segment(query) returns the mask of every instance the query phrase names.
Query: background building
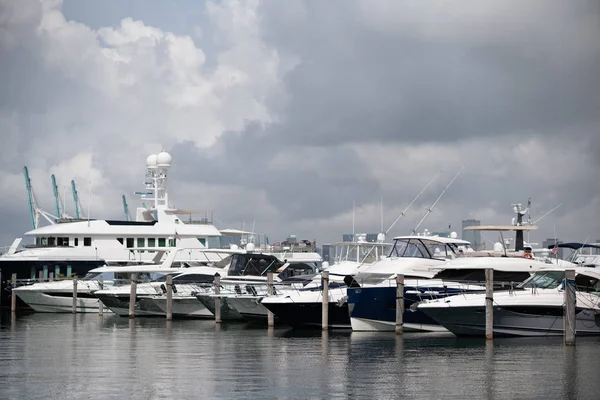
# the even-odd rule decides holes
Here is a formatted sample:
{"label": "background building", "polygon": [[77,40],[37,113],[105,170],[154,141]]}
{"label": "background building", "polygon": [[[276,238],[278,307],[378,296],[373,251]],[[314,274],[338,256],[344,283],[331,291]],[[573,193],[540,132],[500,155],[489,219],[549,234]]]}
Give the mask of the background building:
{"label": "background building", "polygon": [[462,239],[470,242],[473,248],[473,249],[477,250],[481,249],[482,245],[481,239],[481,235],[480,231],[475,231],[465,230],[466,227],[473,226],[481,226],[481,221],[473,219],[462,220]]}

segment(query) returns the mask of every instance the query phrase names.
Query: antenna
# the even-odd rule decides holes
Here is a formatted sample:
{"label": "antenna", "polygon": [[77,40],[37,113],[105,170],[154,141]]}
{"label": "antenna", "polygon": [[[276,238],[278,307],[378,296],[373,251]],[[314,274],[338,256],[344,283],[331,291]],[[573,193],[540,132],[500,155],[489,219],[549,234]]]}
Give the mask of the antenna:
{"label": "antenna", "polygon": [[355,201],[353,198],[352,220],[352,242],[354,242],[355,234]]}
{"label": "antenna", "polygon": [[420,225],[422,224],[427,217],[433,210],[434,208],[441,198],[456,179],[464,169],[465,168],[464,164],[462,167],[455,175],[441,193],[435,201],[428,209],[426,213],[412,231],[412,234],[415,234]]}
{"label": "antenna", "polygon": [[562,206],[562,203],[560,203],[549,211],[545,213],[540,217],[534,221],[533,222],[534,225],[542,219],[548,215],[553,212],[557,209]]}
{"label": "antenna", "polygon": [[421,195],[434,181],[436,179],[440,176],[441,172],[441,171],[433,177],[427,184],[417,195],[401,213],[396,219],[384,233],[387,235],[387,234],[401,218],[401,217],[405,216],[405,214],[408,210]]}
{"label": "antenna", "polygon": [[383,217],[383,197],[381,193],[380,198],[380,232],[383,232],[383,222],[384,224]]}

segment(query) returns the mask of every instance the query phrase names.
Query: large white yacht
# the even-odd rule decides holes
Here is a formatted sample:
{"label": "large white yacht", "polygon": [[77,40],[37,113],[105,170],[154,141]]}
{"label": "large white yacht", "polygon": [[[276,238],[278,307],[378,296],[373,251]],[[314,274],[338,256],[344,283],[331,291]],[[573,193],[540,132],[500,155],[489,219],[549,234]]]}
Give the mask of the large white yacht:
{"label": "large white yacht", "polygon": [[195,259],[194,250],[202,251],[208,248],[220,248],[221,233],[212,223],[212,213],[177,209],[170,206],[167,190],[167,177],[172,158],[170,154],[164,151],[146,158],[147,167],[144,192],[138,192],[150,206],[137,208],[135,221],[107,220],[55,219],[53,224],[37,228],[24,234],[33,242],[22,246],[21,238],[16,239],[8,252],[0,256],[0,305],[7,306],[9,293],[7,289],[12,274],[16,273],[19,280],[37,279],[42,272],[44,281],[49,278],[50,272],[56,277],[83,276],[91,269],[99,267],[108,262],[131,263],[136,261],[141,263],[150,261],[158,250],[184,247],[190,250],[181,255],[181,261]]}

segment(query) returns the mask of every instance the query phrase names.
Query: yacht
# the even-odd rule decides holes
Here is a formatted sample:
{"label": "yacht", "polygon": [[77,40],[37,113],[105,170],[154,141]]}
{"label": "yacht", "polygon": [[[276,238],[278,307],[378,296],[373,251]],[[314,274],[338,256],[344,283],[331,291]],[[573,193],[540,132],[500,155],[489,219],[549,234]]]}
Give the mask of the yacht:
{"label": "yacht", "polygon": [[[171,268],[165,268],[160,265],[139,265],[135,266],[104,266],[90,270],[83,278],[77,280],[77,290],[76,313],[87,313],[98,312],[99,302],[94,293],[99,290],[130,282],[132,272],[136,273],[138,282],[151,281],[165,274],[179,270]],[[50,282],[41,282],[30,285],[21,286],[13,289],[18,297],[28,306],[37,312],[60,313],[73,311],[73,295],[74,283],[72,278]],[[98,281],[101,276],[103,280],[102,286]]]}
{"label": "yacht", "polygon": [[316,253],[295,253],[293,257],[289,254],[283,260],[278,253],[268,253],[256,252],[252,247],[244,252],[232,255],[231,263],[225,274],[221,278],[220,294],[215,294],[214,289],[197,293],[196,297],[209,310],[214,313],[217,300],[221,306],[221,319],[226,320],[238,320],[245,319],[253,321],[267,319],[267,310],[259,302],[262,297],[266,295],[267,287],[267,272],[274,272],[274,283],[281,289],[281,285],[292,285],[301,286],[312,279],[318,271],[321,264],[321,257]]}
{"label": "yacht", "polygon": [[[493,336],[562,336],[564,332],[563,312],[565,299],[563,281],[565,274],[563,269],[551,269],[539,270],[515,289],[495,292],[493,296]],[[418,309],[457,336],[485,336],[486,327],[485,294],[466,294],[442,299],[424,301],[418,304]],[[595,268],[576,267],[575,271],[576,297],[576,314],[575,327],[576,335],[600,335],[600,271]]]}
{"label": "yacht", "polygon": [[[202,285],[212,285],[216,273],[222,272],[221,268],[201,266],[174,269],[154,280],[143,283],[137,284],[134,312],[135,316],[166,316],[166,278],[170,275],[173,279],[173,317],[209,317],[213,314],[206,310],[191,293],[202,290]],[[120,316],[129,316],[131,285],[127,284],[120,286],[115,286],[102,290],[95,291],[94,296],[102,301],[102,303],[114,313]]]}
{"label": "yacht", "polygon": [[[380,242],[367,242],[364,236],[359,235],[357,241],[336,243],[336,255],[333,265],[327,268],[329,275],[328,294],[329,326],[333,328],[350,328],[346,298],[346,277],[360,271],[369,269],[388,254],[391,244],[383,242],[383,236]],[[316,276],[312,282],[301,288],[294,287],[271,296],[265,297],[260,300],[260,304],[272,312],[279,321],[293,327],[321,327],[322,299],[322,287],[321,276]]]}
{"label": "yacht", "polygon": [[[403,316],[404,330],[409,331],[437,331],[446,330],[429,317],[412,307],[416,303],[425,299],[442,298],[456,294],[485,291],[484,278],[486,267],[495,269],[494,280],[498,285],[515,285],[525,280],[536,270],[558,265],[548,258],[523,257],[524,252],[517,252],[510,258],[505,251],[499,249],[495,252],[472,252],[468,243],[455,238],[416,236],[402,236],[396,238],[390,256],[365,273],[356,275],[353,280],[354,284],[347,290],[350,319],[353,331],[394,331],[396,318],[396,274],[402,274],[405,278],[404,298],[405,310]],[[557,263],[564,267],[572,267],[576,265],[560,259]],[[519,227],[510,227],[512,231]]]}
{"label": "yacht", "polygon": [[146,159],[145,191],[136,193],[150,206],[137,208],[135,221],[79,219],[48,219],[52,224],[46,226],[38,227],[34,217],[34,229],[24,234],[33,240],[33,244],[22,245],[22,238],[17,238],[7,252],[0,256],[0,305],[10,305],[8,285],[13,273],[17,273],[17,279],[33,281],[41,277],[45,282],[51,275],[55,278],[78,276],[83,276],[91,269],[103,266],[107,263],[121,263],[125,264],[150,262],[157,251],[175,248],[187,248],[189,252],[180,255],[182,260],[190,260],[196,257],[196,252],[212,248],[220,248],[221,232],[212,224],[212,213],[177,209],[170,206],[167,190],[167,174],[172,162],[172,156],[166,152],[161,152]]}

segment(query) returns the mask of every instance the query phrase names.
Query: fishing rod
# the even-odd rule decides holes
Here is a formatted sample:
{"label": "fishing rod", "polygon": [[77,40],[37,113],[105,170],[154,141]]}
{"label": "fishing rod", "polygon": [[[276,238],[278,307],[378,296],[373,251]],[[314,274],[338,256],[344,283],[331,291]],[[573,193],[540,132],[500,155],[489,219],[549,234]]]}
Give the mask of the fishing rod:
{"label": "fishing rod", "polygon": [[387,235],[389,231],[393,228],[396,223],[401,219],[414,203],[431,184],[440,176],[441,172],[441,171],[433,177],[427,184],[417,195],[401,213],[396,219],[389,227],[384,233],[384,235]]}
{"label": "fishing rod", "polygon": [[460,170],[459,170],[448,184],[441,193],[432,205],[428,208],[426,213],[412,231],[411,235],[412,234],[414,235],[419,227],[433,210],[436,205],[444,194],[460,174],[464,169],[465,168],[464,164]]}

